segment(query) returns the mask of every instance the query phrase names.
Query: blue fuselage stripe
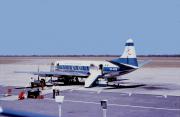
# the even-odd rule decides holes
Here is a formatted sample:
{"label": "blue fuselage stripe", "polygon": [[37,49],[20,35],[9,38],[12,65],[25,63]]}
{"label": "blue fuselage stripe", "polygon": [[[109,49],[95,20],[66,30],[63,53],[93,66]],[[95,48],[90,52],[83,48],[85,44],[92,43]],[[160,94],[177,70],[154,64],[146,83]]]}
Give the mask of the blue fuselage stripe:
{"label": "blue fuselage stripe", "polygon": [[59,70],[68,70],[79,71],[80,70],[85,71],[89,71],[89,67],[87,66],[78,66],[64,65],[59,65],[61,66],[56,66],[56,69]]}
{"label": "blue fuselage stripe", "polygon": [[[58,71],[59,70],[63,70],[76,71],[89,71],[89,66],[77,66],[63,65],[58,65],[60,66],[56,66],[56,70]],[[103,72],[108,72],[115,71],[119,71],[120,68],[118,67],[103,67]]]}

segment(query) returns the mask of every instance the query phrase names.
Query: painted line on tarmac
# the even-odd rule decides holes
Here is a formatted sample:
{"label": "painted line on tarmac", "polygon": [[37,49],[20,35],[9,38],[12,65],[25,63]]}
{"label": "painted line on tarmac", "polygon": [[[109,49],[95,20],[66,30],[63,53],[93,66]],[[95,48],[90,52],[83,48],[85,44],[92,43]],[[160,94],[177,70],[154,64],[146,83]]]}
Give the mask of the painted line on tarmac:
{"label": "painted line on tarmac", "polygon": [[98,89],[97,94],[99,94],[103,91],[101,90],[99,90]]}
{"label": "painted line on tarmac", "polygon": [[[125,107],[137,108],[148,109],[160,110],[173,111],[180,111],[180,109],[176,108],[161,108],[157,107],[143,106],[127,105],[115,104],[108,104],[108,106],[112,106]],[[64,100],[65,102],[69,102],[82,103],[93,104],[100,105],[100,103],[94,102],[79,101],[71,100]]]}
{"label": "painted line on tarmac", "polygon": [[122,96],[130,95],[128,93],[120,93],[121,97]]}
{"label": "painted line on tarmac", "polygon": [[18,100],[18,95],[11,95],[13,96],[1,97],[0,100],[5,101],[13,101]]}
{"label": "painted line on tarmac", "polygon": [[167,98],[167,95],[158,95],[154,97],[161,98]]}

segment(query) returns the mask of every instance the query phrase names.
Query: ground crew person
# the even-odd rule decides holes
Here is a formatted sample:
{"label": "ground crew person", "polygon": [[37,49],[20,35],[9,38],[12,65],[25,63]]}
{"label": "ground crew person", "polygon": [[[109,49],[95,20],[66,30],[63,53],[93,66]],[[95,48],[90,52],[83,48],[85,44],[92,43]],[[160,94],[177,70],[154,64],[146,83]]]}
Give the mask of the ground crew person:
{"label": "ground crew person", "polygon": [[44,87],[44,81],[42,79],[40,82],[41,89],[44,90],[45,85]]}
{"label": "ground crew person", "polygon": [[21,91],[18,96],[18,100],[22,100],[25,99],[25,92],[23,91]]}
{"label": "ground crew person", "polygon": [[55,100],[55,96],[56,90],[55,89],[55,85],[52,86],[53,93],[53,97]]}
{"label": "ground crew person", "polygon": [[32,89],[34,86],[34,79],[35,78],[31,77],[31,85],[30,83]]}
{"label": "ground crew person", "polygon": [[58,87],[54,85],[53,84],[52,90],[53,88],[53,97],[54,99],[56,95],[57,97],[60,93],[60,91]]}

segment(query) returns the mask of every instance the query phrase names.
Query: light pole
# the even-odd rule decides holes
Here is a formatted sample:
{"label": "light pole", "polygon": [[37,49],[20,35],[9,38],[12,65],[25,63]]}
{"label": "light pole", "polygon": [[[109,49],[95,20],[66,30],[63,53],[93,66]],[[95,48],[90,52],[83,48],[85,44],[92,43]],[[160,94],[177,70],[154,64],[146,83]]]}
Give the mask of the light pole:
{"label": "light pole", "polygon": [[108,100],[103,100],[101,101],[101,105],[103,112],[103,117],[107,117],[107,104]]}
{"label": "light pole", "polygon": [[59,110],[59,117],[62,117],[62,109],[61,109],[63,101],[64,101],[64,96],[55,96],[55,100],[58,104]]}

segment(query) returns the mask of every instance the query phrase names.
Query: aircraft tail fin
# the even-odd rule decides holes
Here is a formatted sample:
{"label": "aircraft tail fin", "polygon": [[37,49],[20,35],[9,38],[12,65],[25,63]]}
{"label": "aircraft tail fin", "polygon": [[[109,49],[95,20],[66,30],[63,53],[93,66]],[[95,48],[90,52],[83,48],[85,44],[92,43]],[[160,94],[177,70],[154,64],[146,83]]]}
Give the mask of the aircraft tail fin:
{"label": "aircraft tail fin", "polygon": [[132,39],[128,39],[126,42],[124,51],[120,58],[113,60],[112,61],[114,62],[126,64],[138,67],[138,65],[136,53],[133,40]]}

